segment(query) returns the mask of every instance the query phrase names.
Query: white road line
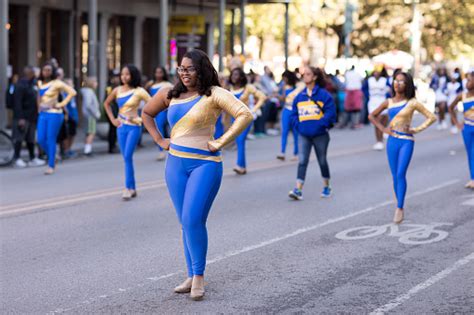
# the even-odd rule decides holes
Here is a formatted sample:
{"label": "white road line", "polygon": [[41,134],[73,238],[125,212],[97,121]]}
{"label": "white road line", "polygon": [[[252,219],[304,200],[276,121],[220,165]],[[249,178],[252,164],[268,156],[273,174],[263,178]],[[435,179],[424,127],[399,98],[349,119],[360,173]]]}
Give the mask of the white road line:
{"label": "white road line", "polygon": [[[265,247],[301,234],[315,230],[356,216],[370,212],[382,207],[396,203],[392,199],[346,215],[331,219],[321,223],[299,229],[293,232],[253,245],[247,246],[241,249],[227,252],[212,259],[207,259],[207,265],[213,264],[232,257]],[[405,198],[411,198],[435,191],[457,183],[460,181],[458,180],[452,180],[410,194]],[[100,295],[99,297],[91,298],[79,303],[72,307],[65,309],[59,308],[49,313],[60,313],[70,311],[81,307],[81,306],[89,304],[100,299]],[[120,288],[112,293],[106,295],[109,297],[135,289],[143,286],[147,283],[140,283],[126,289]],[[169,274],[146,278],[150,281],[156,281],[172,277],[183,273],[181,272],[174,272]]]}
{"label": "white road line", "polygon": [[390,311],[399,306],[406,301],[410,299],[419,292],[424,290],[447,277],[448,275],[467,264],[474,260],[474,252],[459,260],[449,267],[445,269],[421,283],[412,288],[406,293],[399,296],[385,305],[377,309],[370,313],[370,315],[378,315],[383,314]]}

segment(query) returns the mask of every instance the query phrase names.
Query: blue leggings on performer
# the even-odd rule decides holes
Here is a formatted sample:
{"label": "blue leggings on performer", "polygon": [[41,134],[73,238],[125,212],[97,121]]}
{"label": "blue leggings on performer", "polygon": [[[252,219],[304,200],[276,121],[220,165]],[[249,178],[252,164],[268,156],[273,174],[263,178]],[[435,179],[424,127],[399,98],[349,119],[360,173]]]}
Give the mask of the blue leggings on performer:
{"label": "blue leggings on performer", "polygon": [[251,128],[251,124],[236,138],[237,152],[237,165],[242,168],[246,168],[246,138]]}
{"label": "blue leggings on performer", "polygon": [[297,131],[296,126],[292,126],[290,117],[292,112],[293,111],[286,108],[284,108],[282,112],[281,123],[282,127],[281,144],[281,154],[285,154],[286,150],[287,142],[288,135],[290,131],[292,132],[294,141],[294,149],[293,153],[294,155],[298,155],[298,135]]}
{"label": "blue leggings on performer", "polygon": [[470,179],[474,181],[474,126],[469,125],[465,124],[462,133],[467,153],[469,167],[470,173]]}
{"label": "blue leggings on performer", "polygon": [[[155,117],[155,122],[158,129],[162,137],[167,138],[166,130],[167,122],[168,124],[167,115],[168,111],[166,110],[161,112]],[[163,151],[163,150],[158,144],[159,151]]]}
{"label": "blue leggings on performer", "polygon": [[64,114],[60,113],[56,113],[40,112],[37,125],[37,141],[40,146],[46,153],[48,157],[48,166],[52,168],[56,167],[55,166],[56,148],[57,137],[61,128],[64,118]]}
{"label": "blue leggings on performer", "polygon": [[189,158],[178,157],[170,154],[167,159],[165,171],[165,176],[170,195],[176,210],[178,219],[182,226],[182,231],[184,250],[189,278],[195,275],[202,276],[205,270],[208,241],[206,223],[209,212],[220,187],[223,171],[222,162],[218,162]]}
{"label": "blue leggings on performer", "polygon": [[389,164],[393,179],[393,184],[397,201],[397,207],[403,210],[404,206],[404,202],[407,189],[407,183],[406,176],[407,172],[414,149],[414,141],[405,139],[401,139],[390,136],[387,142],[387,152]]}
{"label": "blue leggings on performer", "polygon": [[133,157],[134,152],[140,138],[141,132],[141,126],[123,124],[117,128],[117,133],[118,141],[120,148],[125,164],[125,188],[136,190],[134,174]]}

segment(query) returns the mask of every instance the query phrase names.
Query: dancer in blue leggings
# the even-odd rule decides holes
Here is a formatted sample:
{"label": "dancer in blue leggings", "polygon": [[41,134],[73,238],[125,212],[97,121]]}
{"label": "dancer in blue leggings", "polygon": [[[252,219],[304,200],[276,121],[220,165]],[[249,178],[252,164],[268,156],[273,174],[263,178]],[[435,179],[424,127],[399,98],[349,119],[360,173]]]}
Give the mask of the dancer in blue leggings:
{"label": "dancer in blue leggings", "polygon": [[[155,68],[154,76],[154,80],[147,83],[145,89],[149,92],[150,96],[154,96],[161,88],[172,87],[172,84],[168,81],[169,77],[167,72],[165,68],[161,66]],[[155,122],[159,131],[163,137],[167,136],[166,134],[168,122],[167,117],[167,111],[163,111],[155,118]],[[166,156],[163,149],[158,145],[159,153],[157,160],[160,161],[164,160]]]}
{"label": "dancer in blue leggings", "polygon": [[298,160],[298,135],[296,125],[292,125],[291,118],[294,97],[295,98],[304,88],[304,84],[299,87],[296,86],[298,79],[295,73],[290,71],[286,70],[282,75],[284,86],[282,90],[281,101],[285,104],[281,114],[281,150],[279,155],[277,155],[277,159],[284,161],[287,143],[287,139],[290,132],[291,131],[293,135],[294,144],[293,156],[292,160]]}
{"label": "dancer in blue leggings", "polygon": [[[39,115],[37,129],[37,137],[40,147],[47,153],[48,159],[48,166],[44,173],[47,175],[53,174],[55,170],[56,144],[58,135],[64,119],[63,109],[77,93],[74,89],[56,78],[57,76],[56,69],[52,64],[48,63],[42,67],[38,84],[39,94]],[[67,94],[61,102],[58,102],[58,95],[63,92]]]}
{"label": "dancer in blue leggings", "polygon": [[[404,204],[407,187],[406,174],[414,149],[414,134],[421,132],[436,121],[436,117],[415,99],[415,88],[413,80],[410,74],[403,72],[396,72],[392,86],[392,94],[394,97],[385,101],[374,111],[369,115],[369,119],[379,130],[390,135],[387,144],[387,155],[393,179],[393,185],[397,201],[397,209],[395,210],[394,223],[398,224],[402,222],[404,217]],[[415,111],[419,112],[427,118],[419,127],[411,128],[412,118]],[[387,108],[390,122],[389,127],[385,127],[377,117]]]}
{"label": "dancer in blue leggings", "polygon": [[[172,89],[162,88],[145,107],[142,115],[145,126],[157,144],[169,151],[165,172],[167,186],[181,225],[188,277],[182,284],[175,288],[176,293],[189,293],[192,300],[201,300],[204,295],[204,275],[208,242],[206,222],[210,209],[219,189],[222,177],[222,167],[221,148],[230,142],[252,122],[252,115],[247,106],[237,99],[225,89],[219,87],[217,73],[206,54],[199,50],[192,50],[185,54],[178,69],[179,81]],[[171,139],[164,139],[156,128],[154,117],[168,108],[168,118],[171,128]],[[223,110],[236,119],[228,130],[219,138],[214,140],[215,124]]]}
{"label": "dancer in blue leggings", "polygon": [[[466,85],[467,93],[462,93],[458,95],[450,105],[449,108],[450,115],[454,124],[461,130],[466,149],[470,174],[470,179],[465,186],[467,188],[474,189],[474,72],[470,72],[467,76],[467,80]],[[462,101],[463,106],[464,122],[459,122],[455,110],[458,103]]]}
{"label": "dancer in blue leggings", "polygon": [[[242,68],[236,68],[231,71],[229,80],[231,93],[249,107],[254,117],[256,118],[256,112],[264,105],[266,98],[265,94],[257,89],[254,85],[249,84],[246,76]],[[250,125],[236,138],[237,150],[237,163],[233,170],[237,175],[243,175],[247,173],[246,168],[246,139],[251,127]],[[250,97],[253,97],[254,103],[250,103]]]}
{"label": "dancer in blue leggings", "polygon": [[[122,68],[120,77],[122,85],[114,89],[108,96],[104,103],[105,109],[110,120],[117,128],[117,135],[120,148],[125,164],[125,188],[122,195],[122,200],[129,200],[137,196],[134,173],[133,159],[133,155],[141,134],[142,127],[142,123],[141,119],[138,115],[138,109],[141,102],[147,102],[150,98],[146,90],[140,87],[141,76],[139,71],[134,65],[127,65]],[[117,119],[113,114],[110,102],[114,101],[118,104],[119,110]]]}

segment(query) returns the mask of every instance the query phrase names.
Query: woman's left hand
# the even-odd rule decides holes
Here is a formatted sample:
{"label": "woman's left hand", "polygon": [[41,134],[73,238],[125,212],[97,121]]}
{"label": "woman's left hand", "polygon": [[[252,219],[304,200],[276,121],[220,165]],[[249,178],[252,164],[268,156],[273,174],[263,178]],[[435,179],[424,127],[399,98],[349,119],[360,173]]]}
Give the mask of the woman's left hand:
{"label": "woman's left hand", "polygon": [[210,141],[209,143],[208,141],[208,148],[210,152],[214,153],[218,151],[219,151],[219,149],[215,147],[212,143],[214,141]]}

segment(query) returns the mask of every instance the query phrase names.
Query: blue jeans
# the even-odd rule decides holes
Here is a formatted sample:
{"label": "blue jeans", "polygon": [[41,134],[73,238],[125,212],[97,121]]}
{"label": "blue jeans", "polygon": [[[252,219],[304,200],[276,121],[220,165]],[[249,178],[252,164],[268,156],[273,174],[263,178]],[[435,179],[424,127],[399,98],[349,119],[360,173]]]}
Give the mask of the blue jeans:
{"label": "blue jeans", "polygon": [[329,133],[325,133],[325,134],[313,137],[308,137],[299,135],[299,160],[297,176],[297,181],[303,184],[305,180],[307,168],[312,147],[314,147],[317,158],[320,168],[321,174],[324,179],[330,179],[330,173],[328,164],[327,159],[327,151],[330,140]]}
{"label": "blue jeans", "polygon": [[137,126],[124,124],[117,128],[117,133],[118,141],[120,148],[125,164],[125,186],[127,189],[131,189],[135,190],[136,188],[134,175],[133,156],[136,147],[140,138],[141,132],[141,126]]}
{"label": "blue jeans", "polygon": [[172,201],[175,207],[178,219],[182,227],[182,235],[186,262],[189,278],[195,275],[202,276],[205,270],[208,245],[208,237],[206,225],[207,218],[214,200],[218,192],[221,183],[223,172],[222,162],[218,162],[187,158],[182,158],[169,154],[166,162],[165,173],[165,178]]}
{"label": "blue jeans", "polygon": [[41,112],[38,119],[37,130],[38,143],[40,146],[46,153],[48,157],[48,166],[52,168],[56,167],[55,166],[56,146],[56,141],[64,119],[64,114],[60,113],[55,113]]}
{"label": "blue jeans", "polygon": [[405,197],[407,189],[407,184],[406,175],[411,159],[414,149],[414,141],[405,139],[401,139],[389,136],[387,143],[387,154],[393,181],[393,185],[397,201],[397,207],[403,210]]}
{"label": "blue jeans", "polygon": [[298,135],[297,130],[295,126],[291,126],[291,121],[290,119],[292,111],[286,108],[284,108],[282,112],[281,121],[282,134],[281,137],[281,154],[285,154],[286,150],[287,142],[288,135],[290,131],[292,132],[294,140],[294,149],[293,153],[294,155],[298,155]]}

